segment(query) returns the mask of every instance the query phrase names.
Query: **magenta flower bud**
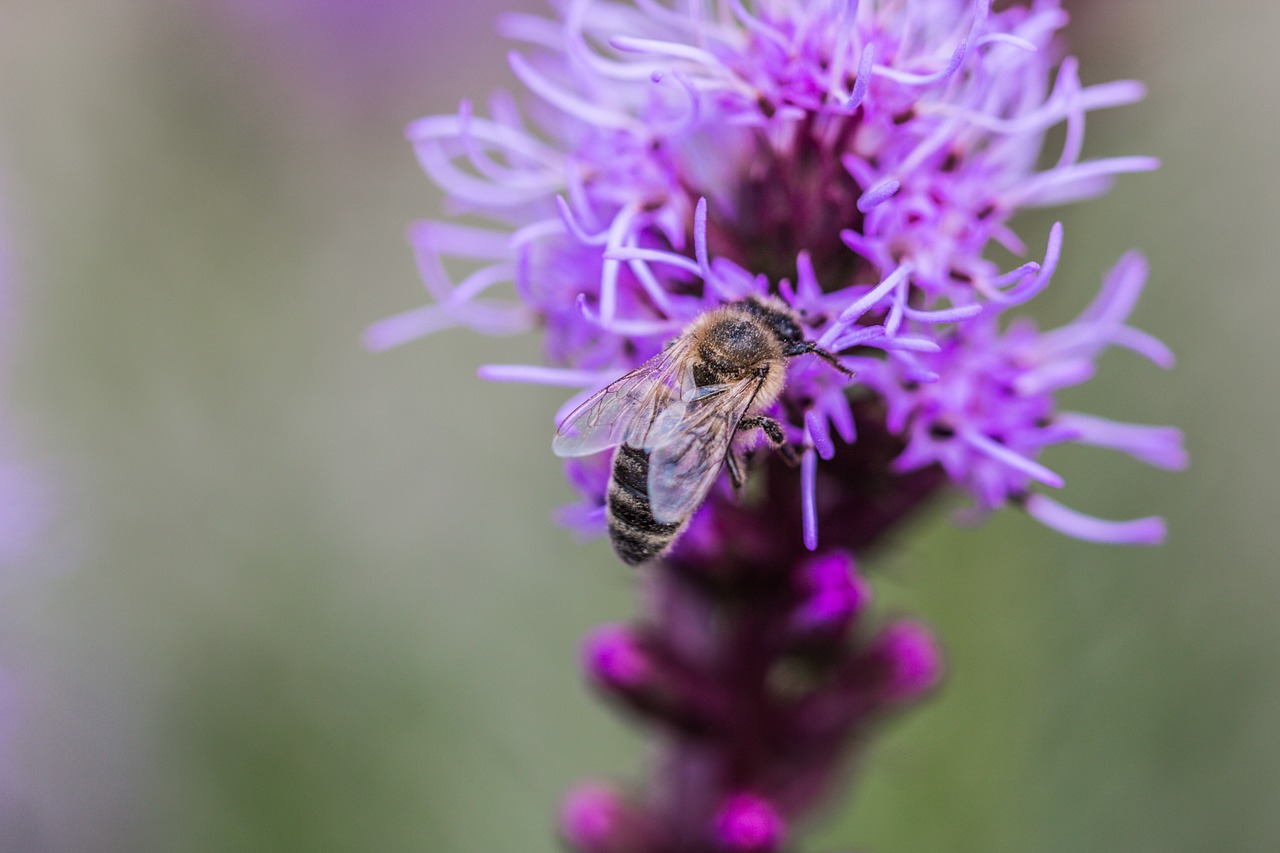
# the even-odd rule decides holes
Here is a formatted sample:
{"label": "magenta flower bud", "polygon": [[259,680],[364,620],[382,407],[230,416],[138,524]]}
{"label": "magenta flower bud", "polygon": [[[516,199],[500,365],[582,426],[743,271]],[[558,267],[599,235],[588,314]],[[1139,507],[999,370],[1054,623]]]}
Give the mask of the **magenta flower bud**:
{"label": "magenta flower bud", "polygon": [[890,668],[891,673],[888,691],[891,698],[898,701],[916,698],[935,686],[940,679],[942,669],[940,652],[931,633],[920,624],[913,622],[899,622],[885,629],[876,642],[876,651],[885,658]]}
{"label": "magenta flower bud", "polygon": [[566,842],[581,853],[623,853],[636,848],[639,838],[637,817],[629,805],[612,789],[605,784],[587,783],[570,792],[563,801],[560,812],[560,830]]}
{"label": "magenta flower bud", "polygon": [[673,660],[665,659],[659,646],[649,644],[631,627],[619,624],[598,627],[583,641],[582,664],[588,679],[607,695],[621,703],[640,716],[686,733],[705,733],[717,727],[725,714],[724,704],[700,676]]}
{"label": "magenta flower bud", "polygon": [[823,634],[844,630],[871,599],[871,589],[864,579],[856,573],[856,562],[852,556],[843,552],[835,552],[806,561],[797,574],[804,595],[792,616],[792,628],[802,635]]}
{"label": "magenta flower bud", "polygon": [[653,672],[649,658],[637,642],[630,628],[624,625],[613,624],[598,627],[584,640],[582,656],[583,667],[589,678],[604,687],[622,691],[634,691],[642,688],[652,680]]}
{"label": "magenta flower bud", "polygon": [[769,853],[780,848],[785,836],[785,825],[782,818],[769,802],[754,794],[740,793],[728,799],[716,815],[714,826],[716,839],[721,848],[732,853]]}
{"label": "magenta flower bud", "polygon": [[[852,555],[842,551],[835,551],[807,560],[799,569],[801,584],[812,590],[819,590],[848,587],[860,579],[857,574],[856,561]],[[869,589],[863,590],[869,594]]]}

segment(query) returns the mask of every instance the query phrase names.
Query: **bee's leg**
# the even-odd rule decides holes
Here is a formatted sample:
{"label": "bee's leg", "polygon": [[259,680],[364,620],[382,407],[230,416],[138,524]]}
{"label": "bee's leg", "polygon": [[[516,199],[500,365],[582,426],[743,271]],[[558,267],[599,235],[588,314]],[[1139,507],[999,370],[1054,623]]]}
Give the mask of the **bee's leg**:
{"label": "bee's leg", "polygon": [[738,431],[759,428],[776,448],[782,446],[786,443],[785,435],[779,422],[775,419],[761,415],[742,417],[738,424]]}
{"label": "bee's leg", "polygon": [[780,453],[787,464],[793,466],[798,464],[798,459],[793,448],[787,442],[781,424],[776,420],[767,416],[758,415],[741,418],[738,426],[739,430],[758,428],[763,432],[774,447]]}
{"label": "bee's leg", "polygon": [[777,449],[783,460],[789,467],[796,467],[800,460],[794,448],[791,444],[778,445]]}
{"label": "bee's leg", "polygon": [[745,481],[743,475],[742,468],[742,464],[739,460],[735,451],[731,448],[727,453],[725,459],[725,464],[731,479],[731,483],[735,494],[739,496],[742,490]]}

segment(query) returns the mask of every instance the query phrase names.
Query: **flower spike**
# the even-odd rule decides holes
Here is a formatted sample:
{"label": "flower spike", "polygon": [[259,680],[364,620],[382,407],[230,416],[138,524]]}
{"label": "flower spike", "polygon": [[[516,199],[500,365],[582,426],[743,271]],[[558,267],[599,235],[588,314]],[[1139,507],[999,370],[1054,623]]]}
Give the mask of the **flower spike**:
{"label": "flower spike", "polygon": [[557,517],[583,539],[608,533],[647,585],[643,617],[590,635],[580,663],[592,687],[654,732],[657,756],[648,787],[630,794],[591,784],[567,799],[560,819],[567,844],[585,853],[762,852],[779,850],[840,776],[839,762],[880,719],[929,694],[943,675],[937,641],[917,622],[875,626],[855,558],[904,529],[904,522],[948,489],[967,496],[971,518],[1012,505],[1052,530],[1089,542],[1153,546],[1167,533],[1156,516],[1116,522],[1087,516],[1044,494],[1071,491],[1041,455],[1064,442],[1121,452],[1161,470],[1187,465],[1180,431],[1061,410],[1058,394],[1093,377],[1104,350],[1120,346],[1170,368],[1173,352],[1129,321],[1149,274],[1141,254],[1129,253],[1104,275],[1099,293],[1072,323],[1043,332],[1020,311],[1048,289],[1068,286],[1062,222],[1037,235],[1020,234],[1023,210],[1093,199],[1117,180],[1158,167],[1155,158],[1125,155],[1081,161],[1087,119],[1144,96],[1135,80],[1083,86],[1078,61],[1060,50],[1067,15],[1057,0],[758,0],[564,0],[554,20],[511,14],[501,26],[520,45],[508,58],[528,100],[496,99],[488,117],[463,100],[457,115],[417,120],[407,131],[422,168],[472,224],[420,223],[410,234],[430,303],[371,326],[365,344],[379,350],[457,325],[496,335],[538,328],[547,365],[485,365],[482,378],[563,388],[554,442],[577,500]]}

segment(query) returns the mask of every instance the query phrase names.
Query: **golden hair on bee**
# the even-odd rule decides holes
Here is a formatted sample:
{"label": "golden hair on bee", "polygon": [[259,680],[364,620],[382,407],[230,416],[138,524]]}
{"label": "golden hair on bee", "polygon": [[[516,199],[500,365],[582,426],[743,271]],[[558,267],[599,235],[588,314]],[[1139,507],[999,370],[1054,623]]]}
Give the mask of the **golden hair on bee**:
{"label": "golden hair on bee", "polygon": [[561,457],[582,456],[615,447],[607,496],[608,527],[613,547],[623,561],[635,566],[667,552],[713,485],[724,465],[736,490],[744,483],[744,470],[733,448],[734,440],[743,432],[759,428],[773,446],[793,456],[780,422],[760,413],[774,403],[784,391],[787,359],[812,352],[848,375],[852,374],[830,353],[805,340],[798,315],[781,300],[754,296],[716,308],[698,317],[658,354],[590,397],[562,422],[553,441],[553,451]]}

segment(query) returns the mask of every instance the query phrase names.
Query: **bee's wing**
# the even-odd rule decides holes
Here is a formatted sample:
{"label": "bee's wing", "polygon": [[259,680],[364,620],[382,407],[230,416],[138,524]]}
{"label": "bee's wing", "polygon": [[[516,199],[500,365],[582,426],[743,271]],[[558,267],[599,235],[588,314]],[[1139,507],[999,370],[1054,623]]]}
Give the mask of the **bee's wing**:
{"label": "bee's wing", "polygon": [[688,518],[703,501],[718,475],[740,420],[750,407],[761,387],[762,380],[752,377],[729,385],[700,388],[698,397],[684,406],[678,423],[661,423],[664,429],[661,435],[655,435],[649,461],[648,489],[652,516],[659,523],[676,523]]}
{"label": "bee's wing", "polygon": [[685,339],[679,339],[663,351],[588,398],[561,423],[552,442],[553,453],[561,457],[584,456],[627,442],[640,447],[654,424],[671,418],[663,412],[671,406],[682,409],[681,395],[683,386],[691,385],[691,380],[685,378],[684,355],[690,343]]}

